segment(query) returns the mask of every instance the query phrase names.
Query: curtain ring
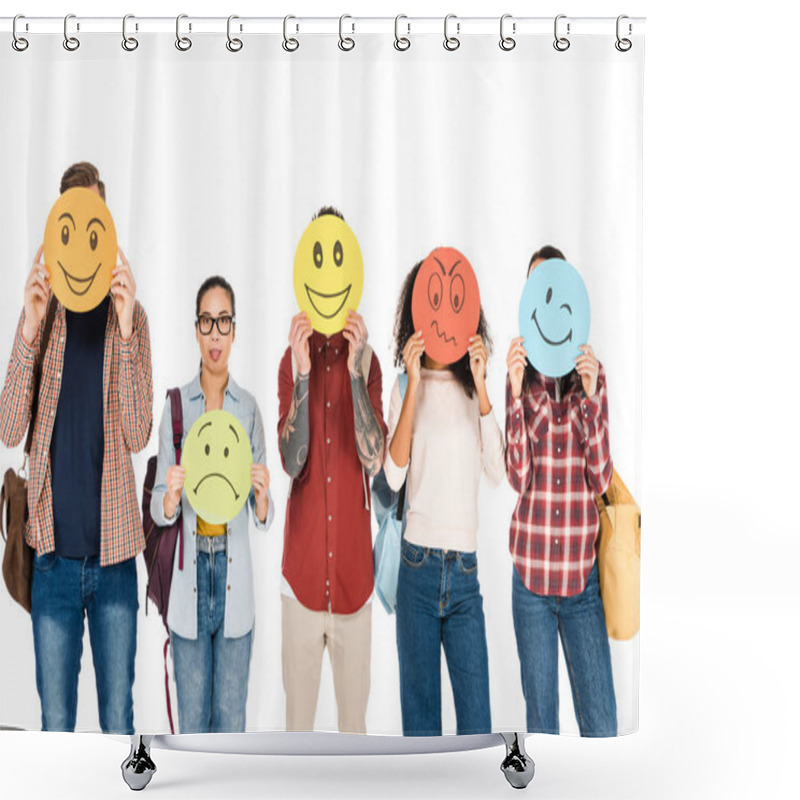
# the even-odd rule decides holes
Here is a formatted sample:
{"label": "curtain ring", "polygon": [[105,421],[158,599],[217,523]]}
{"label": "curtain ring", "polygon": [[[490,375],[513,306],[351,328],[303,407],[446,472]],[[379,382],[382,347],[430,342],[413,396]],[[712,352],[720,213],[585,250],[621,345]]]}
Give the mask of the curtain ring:
{"label": "curtain ring", "polygon": [[292,15],[288,15],[284,18],[283,29],[283,38],[284,40],[282,44],[283,49],[289,52],[295,52],[299,47],[299,42],[297,38],[292,37],[288,37],[288,24],[289,20],[293,20],[297,18]]}
{"label": "curtain ring", "polygon": [[[456,36],[449,36],[448,33],[449,20],[457,18],[455,14],[449,14],[445,17],[444,24],[444,38],[443,47],[449,51],[456,51],[460,46],[460,39]],[[457,22],[457,33],[459,32],[460,26]]]}
{"label": "curtain ring", "polygon": [[[188,18],[188,14],[179,14],[176,19],[176,40],[175,45],[178,50],[182,51],[186,51],[190,49],[192,45],[192,40],[188,37],[181,35],[180,28],[180,23],[182,19]],[[189,29],[191,30],[191,25]]]}
{"label": "curtain ring", "polygon": [[[632,41],[628,38],[621,38],[620,33],[621,21],[630,18],[626,15],[620,15],[616,21],[616,39],[615,46],[618,51],[622,52],[626,52],[630,50],[632,46]],[[628,25],[628,33],[632,33],[632,27],[630,23]]]}
{"label": "curtain ring", "polygon": [[[399,51],[405,51],[409,49],[411,45],[411,40],[407,37],[399,37],[399,21],[402,19],[407,19],[406,15],[402,14],[395,17],[395,36],[394,47]],[[410,23],[407,23],[408,32],[410,35]]]}
{"label": "curtain ring", "polygon": [[[568,38],[559,36],[559,21],[562,19],[567,19],[567,15],[560,14],[555,17],[554,26],[554,41],[553,45],[556,50],[563,52],[569,49],[571,43]],[[566,30],[568,36],[570,32],[570,23],[567,21]]]}
{"label": "curtain ring", "polygon": [[236,15],[232,15],[228,17],[227,24],[227,35],[226,48],[231,52],[237,52],[241,50],[243,46],[243,43],[241,39],[231,36],[231,22],[236,19],[240,18]]}
{"label": "curtain ring", "polygon": [[135,51],[139,45],[138,39],[127,35],[127,23],[129,19],[133,19],[135,15],[127,14],[123,17],[122,28],[122,40],[121,45],[123,49],[129,52]]}
{"label": "curtain ring", "polygon": [[77,50],[80,45],[80,40],[68,34],[68,23],[70,19],[74,19],[77,15],[73,14],[67,14],[64,19],[64,36],[63,47],[70,52]]}
{"label": "curtain ring", "polygon": [[[348,51],[352,50],[355,46],[355,42],[353,38],[349,37],[343,37],[343,23],[345,19],[352,19],[351,15],[345,14],[339,18],[339,40],[338,45],[341,50]],[[352,31],[355,32],[355,24],[352,22]]]}
{"label": "curtain ring", "polygon": [[28,48],[29,44],[28,40],[26,38],[18,36],[17,31],[17,22],[21,19],[25,19],[24,15],[18,14],[13,18],[12,33],[12,48],[18,52],[23,52]]}
{"label": "curtain ring", "polygon": [[[505,20],[513,18],[511,14],[503,14],[500,20],[500,39],[499,46],[502,50],[507,51],[513,50],[516,45],[516,40],[509,36],[505,36],[504,29]],[[514,24],[511,30],[515,32],[515,26]]]}

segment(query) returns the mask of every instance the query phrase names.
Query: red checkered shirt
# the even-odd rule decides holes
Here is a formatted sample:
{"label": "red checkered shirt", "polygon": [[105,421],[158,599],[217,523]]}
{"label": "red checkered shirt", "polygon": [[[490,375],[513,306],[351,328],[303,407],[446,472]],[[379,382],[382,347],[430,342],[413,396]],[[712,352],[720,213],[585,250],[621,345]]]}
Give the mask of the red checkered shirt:
{"label": "red checkered shirt", "polygon": [[569,389],[564,397],[556,401],[556,380],[540,375],[523,389],[522,398],[513,399],[508,379],[506,391],[506,465],[509,481],[519,496],[511,521],[509,547],[519,576],[532,593],[551,596],[573,596],[583,591],[596,556],[595,546],[600,524],[595,497],[608,489],[613,470],[609,447],[607,394],[604,371],[600,365],[596,395],[587,399],[580,387]]}
{"label": "red checkered shirt", "polygon": [[[133,334],[127,342],[121,339],[115,307],[111,301],[106,328],[103,367],[104,419],[104,450],[101,487],[101,566],[115,564],[136,556],[144,548],[144,538],[133,468],[130,453],[143,450],[151,434],[153,396],[151,354],[147,318],[143,308],[136,301],[133,318]],[[29,519],[26,529],[26,540],[40,554],[55,550],[50,462],[50,444],[60,391],[66,338],[65,308],[59,303],[42,369],[38,409],[29,461],[28,496]],[[33,369],[44,324],[40,324],[35,341],[30,346],[22,336],[23,310],[18,327],[0,400],[0,440],[8,447],[16,447],[26,434],[31,412]]]}

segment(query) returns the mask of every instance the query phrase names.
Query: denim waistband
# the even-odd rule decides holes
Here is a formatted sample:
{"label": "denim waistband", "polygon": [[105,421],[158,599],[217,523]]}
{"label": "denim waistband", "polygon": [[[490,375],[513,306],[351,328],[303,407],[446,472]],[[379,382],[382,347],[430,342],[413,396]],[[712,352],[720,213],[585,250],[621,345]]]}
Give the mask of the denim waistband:
{"label": "denim waistband", "polygon": [[427,555],[432,555],[444,559],[455,559],[456,557],[469,554],[476,555],[476,551],[460,551],[452,549],[446,550],[439,548],[434,548],[416,544],[403,538],[403,542],[422,551]]}
{"label": "denim waistband", "polygon": [[196,535],[196,548],[198,552],[212,553],[223,552],[227,551],[227,535],[222,535],[216,536],[206,536]]}

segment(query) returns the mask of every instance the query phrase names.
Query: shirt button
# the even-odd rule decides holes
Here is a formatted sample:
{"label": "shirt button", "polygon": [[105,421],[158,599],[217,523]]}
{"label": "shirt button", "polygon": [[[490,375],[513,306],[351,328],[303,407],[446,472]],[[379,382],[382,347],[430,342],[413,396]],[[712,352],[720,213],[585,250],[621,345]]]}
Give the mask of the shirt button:
{"label": "shirt button", "polygon": [[329,372],[330,372],[330,365],[326,366],[326,371]]}
{"label": "shirt button", "polygon": [[331,483],[331,479],[332,480],[330,476],[327,477],[327,482],[330,483]]}
{"label": "shirt button", "polygon": [[559,543],[559,541],[557,537],[555,540],[555,545],[558,545]]}
{"label": "shirt button", "polygon": [[561,423],[561,417],[559,417],[561,416],[557,417],[557,423]]}
{"label": "shirt button", "polygon": [[560,513],[558,509],[555,510],[555,515],[558,516],[559,516]]}
{"label": "shirt button", "polygon": [[330,438],[329,437],[328,439],[327,437],[326,442],[329,446],[331,442]]}
{"label": "shirt button", "polygon": [[338,348],[335,349],[335,354],[339,355],[338,354]]}
{"label": "shirt button", "polygon": [[557,447],[557,453],[561,454],[561,447]]}
{"label": "shirt button", "polygon": [[229,557],[229,563],[232,563],[232,559],[233,558]]}
{"label": "shirt button", "polygon": [[318,349],[319,354],[320,353],[322,352],[322,348],[320,346]]}
{"label": "shirt button", "polygon": [[196,592],[197,590],[195,586],[193,590],[196,594]]}
{"label": "shirt button", "polygon": [[329,580],[326,581],[326,586],[329,586],[330,584]]}
{"label": "shirt button", "polygon": [[332,558],[333,557],[333,553],[331,552],[329,552],[329,558]]}
{"label": "shirt button", "polygon": [[328,515],[328,520],[329,522],[332,521],[332,515]]}
{"label": "shirt button", "polygon": [[330,408],[330,401],[327,401],[326,404],[327,407]]}
{"label": "shirt button", "polygon": [[562,479],[558,478],[556,480],[556,485],[560,485],[561,484],[561,480]]}
{"label": "shirt button", "polygon": [[230,585],[228,585],[227,588],[228,591],[232,590],[231,589]]}

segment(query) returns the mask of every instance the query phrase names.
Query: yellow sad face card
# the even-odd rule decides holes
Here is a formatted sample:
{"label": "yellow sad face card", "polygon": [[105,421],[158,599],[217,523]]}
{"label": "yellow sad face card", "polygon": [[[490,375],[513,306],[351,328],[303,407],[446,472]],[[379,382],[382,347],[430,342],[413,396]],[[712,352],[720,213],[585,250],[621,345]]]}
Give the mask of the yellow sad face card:
{"label": "yellow sad face card", "polygon": [[212,524],[225,524],[234,519],[242,509],[249,495],[251,484],[252,447],[242,424],[230,413],[221,409],[204,413],[192,426],[185,440],[182,456],[182,464],[185,469],[184,491],[192,507],[199,517]]}

